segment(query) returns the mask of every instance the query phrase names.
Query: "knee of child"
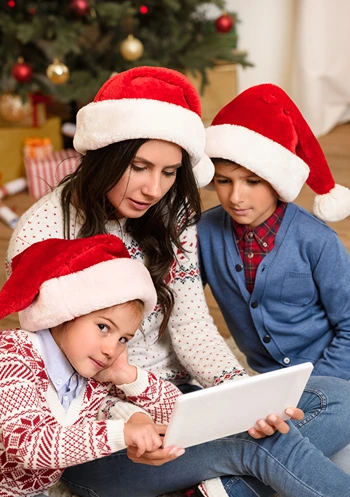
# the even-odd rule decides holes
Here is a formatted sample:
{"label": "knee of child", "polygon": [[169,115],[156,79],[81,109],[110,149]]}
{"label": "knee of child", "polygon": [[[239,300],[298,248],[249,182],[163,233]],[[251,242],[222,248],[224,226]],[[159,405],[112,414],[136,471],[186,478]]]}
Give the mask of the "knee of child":
{"label": "knee of child", "polygon": [[313,391],[317,394],[323,398],[324,402],[328,404],[333,403],[333,404],[338,403],[340,408],[345,408],[350,410],[350,381],[341,378],[329,376],[312,376],[308,382],[306,389],[309,391]]}

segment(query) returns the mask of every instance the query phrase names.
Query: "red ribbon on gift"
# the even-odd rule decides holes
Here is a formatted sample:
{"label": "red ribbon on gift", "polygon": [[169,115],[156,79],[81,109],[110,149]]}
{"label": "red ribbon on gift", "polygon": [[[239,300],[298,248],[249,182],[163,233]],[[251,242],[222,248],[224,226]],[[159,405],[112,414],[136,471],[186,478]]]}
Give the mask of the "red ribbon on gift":
{"label": "red ribbon on gift", "polygon": [[33,112],[32,116],[33,120],[33,127],[38,127],[38,115],[37,104],[41,103],[48,104],[52,103],[53,101],[53,97],[45,95],[42,94],[37,92],[38,93],[34,93],[30,94],[30,98],[32,103]]}

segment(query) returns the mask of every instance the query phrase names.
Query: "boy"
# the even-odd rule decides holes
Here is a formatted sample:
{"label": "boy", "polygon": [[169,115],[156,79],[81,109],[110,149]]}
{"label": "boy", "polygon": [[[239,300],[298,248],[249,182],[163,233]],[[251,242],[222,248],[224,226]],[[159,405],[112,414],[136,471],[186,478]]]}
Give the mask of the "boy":
{"label": "boy", "polygon": [[[315,137],[296,106],[280,88],[270,84],[263,84],[251,88],[242,93],[220,111],[207,131],[206,152],[215,162],[214,186],[221,204],[205,213],[198,226],[202,280],[209,284],[233,337],[255,371],[263,372],[307,361],[314,362],[314,375],[333,376],[350,380],[350,260],[346,249],[332,229],[302,208],[293,203],[305,181],[317,194],[314,205],[314,213],[323,221],[338,221],[350,214],[350,190],[335,184],[322,151]],[[350,456],[345,468],[350,473]]]}

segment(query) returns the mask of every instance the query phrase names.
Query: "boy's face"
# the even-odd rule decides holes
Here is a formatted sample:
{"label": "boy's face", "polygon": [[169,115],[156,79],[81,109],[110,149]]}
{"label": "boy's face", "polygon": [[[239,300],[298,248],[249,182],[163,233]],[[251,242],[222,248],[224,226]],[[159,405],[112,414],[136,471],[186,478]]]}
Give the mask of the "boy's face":
{"label": "boy's face", "polygon": [[129,302],[106,309],[100,310],[78,318],[63,325],[52,329],[51,332],[54,339],[70,363],[77,372],[84,377],[89,378],[94,377],[96,374],[109,367],[125,349],[127,343],[134,335],[141,323],[142,316],[140,311],[133,303]]}
{"label": "boy's face", "polygon": [[225,161],[215,161],[215,172],[214,181],[215,189],[221,204],[224,209],[237,223],[247,225],[253,228],[259,225],[269,218],[276,209],[278,198],[277,194],[269,183],[245,168],[234,163],[230,163]]}

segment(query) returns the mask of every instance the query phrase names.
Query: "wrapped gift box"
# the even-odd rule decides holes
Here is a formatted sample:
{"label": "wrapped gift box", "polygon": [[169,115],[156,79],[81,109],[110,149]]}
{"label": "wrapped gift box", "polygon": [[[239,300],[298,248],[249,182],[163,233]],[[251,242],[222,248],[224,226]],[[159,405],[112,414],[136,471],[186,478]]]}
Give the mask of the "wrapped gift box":
{"label": "wrapped gift box", "polygon": [[33,136],[45,138],[49,137],[55,150],[61,150],[63,145],[63,140],[61,132],[61,119],[57,117],[53,117],[48,119],[44,125],[40,128],[22,127],[0,127],[0,166],[1,184],[5,183],[20,177],[24,176],[23,149],[24,143],[26,139]]}
{"label": "wrapped gift box", "polygon": [[45,194],[54,189],[61,180],[67,175],[75,171],[79,164],[81,156],[73,149],[65,149],[58,151],[54,151],[49,158],[40,160],[29,158],[25,159],[25,165],[29,191],[30,195],[36,199],[40,198]]}
{"label": "wrapped gift box", "polygon": [[40,127],[45,125],[47,118],[46,105],[42,102],[37,103],[32,101],[31,104],[31,112],[25,117],[19,121],[11,122],[6,119],[0,115],[0,126],[5,127]]}
{"label": "wrapped gift box", "polygon": [[[221,108],[237,96],[237,70],[235,64],[222,63],[218,63],[215,67],[207,70],[208,81],[208,85],[205,86],[203,94],[201,94],[202,114],[202,119],[205,125],[206,126],[210,125],[212,120]],[[197,71],[194,76],[190,71],[185,74],[199,92],[201,91],[202,83],[202,77]]]}
{"label": "wrapped gift box", "polygon": [[48,137],[41,138],[39,137],[28,137],[24,142],[24,146],[23,151],[24,159],[38,159],[40,160],[49,158],[53,152],[53,147],[51,139]]}

